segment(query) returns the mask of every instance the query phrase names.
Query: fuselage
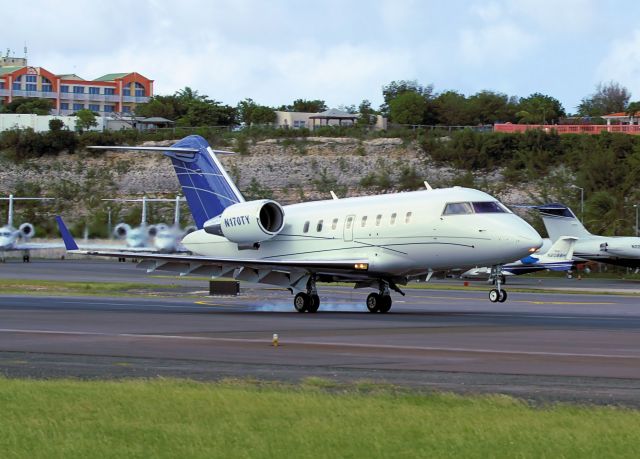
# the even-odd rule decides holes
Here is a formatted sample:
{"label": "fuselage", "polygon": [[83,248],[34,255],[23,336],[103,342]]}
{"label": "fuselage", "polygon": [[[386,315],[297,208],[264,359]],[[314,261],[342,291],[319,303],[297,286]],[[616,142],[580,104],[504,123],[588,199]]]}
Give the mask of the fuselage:
{"label": "fuselage", "polygon": [[589,237],[579,239],[576,243],[574,253],[575,260],[584,261],[593,261],[629,267],[640,267],[640,238],[636,237],[613,237],[590,235]]}
{"label": "fuselage", "polygon": [[[404,276],[417,275],[428,271],[478,265],[484,266],[505,263],[525,256],[542,245],[541,237],[528,223],[509,211],[490,195],[473,189],[453,188],[311,202],[285,206],[285,226],[278,235],[261,243],[256,250],[240,250],[237,244],[229,242],[226,238],[209,234],[202,229],[191,233],[183,239],[184,246],[197,255],[229,258],[233,257],[281,260],[328,260],[369,259],[369,272]],[[474,207],[473,203],[483,204]]]}
{"label": "fuselage", "polygon": [[20,232],[13,228],[6,225],[0,228],[0,251],[7,251],[13,249],[19,237]]}

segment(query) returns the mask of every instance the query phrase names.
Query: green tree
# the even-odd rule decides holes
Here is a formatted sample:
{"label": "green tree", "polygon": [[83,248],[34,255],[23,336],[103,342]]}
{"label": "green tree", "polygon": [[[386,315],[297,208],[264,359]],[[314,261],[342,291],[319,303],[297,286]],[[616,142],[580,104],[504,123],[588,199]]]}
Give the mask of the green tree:
{"label": "green tree", "polygon": [[624,112],[631,95],[627,88],[614,81],[605,84],[601,82],[596,87],[596,91],[591,95],[582,99],[578,107],[578,114],[582,116],[600,116],[612,113]]}
{"label": "green tree", "polygon": [[630,103],[629,103],[627,107],[625,112],[630,118],[634,118],[637,120],[640,116],[640,101],[635,101]]}
{"label": "green tree", "polygon": [[64,123],[62,120],[58,119],[51,119],[48,124],[49,126],[49,130],[54,132],[57,131],[61,131],[64,127]]}
{"label": "green tree", "polygon": [[486,90],[477,93],[469,97],[469,104],[470,116],[473,124],[492,124],[496,122],[514,122],[517,109],[517,102],[516,98],[510,97],[505,94]]}
{"label": "green tree", "polygon": [[238,103],[236,108],[237,120],[247,125],[256,124],[264,124],[273,123],[276,119],[276,113],[272,108],[258,104],[251,99],[248,98]]}
{"label": "green tree", "polygon": [[325,111],[328,109],[324,100],[320,100],[318,99],[314,100],[296,99],[291,105],[281,106],[279,110],[296,112],[319,113]]}
{"label": "green tree", "polygon": [[186,115],[186,107],[178,99],[174,94],[169,96],[155,96],[151,97],[148,103],[136,105],[135,114],[142,117],[160,117],[175,121],[180,116]]}
{"label": "green tree", "polygon": [[519,123],[526,124],[537,124],[557,122],[562,117],[566,116],[564,109],[558,100],[550,96],[539,93],[534,93],[527,97],[520,99],[518,107],[519,110],[516,114]]}
{"label": "green tree", "polygon": [[389,118],[393,123],[415,125],[422,124],[425,118],[427,107],[427,103],[424,97],[420,94],[416,92],[404,92],[389,101]]}
{"label": "green tree", "polygon": [[440,94],[435,98],[434,103],[437,121],[437,124],[442,124],[451,126],[456,125],[469,125],[473,123],[470,115],[469,106],[469,102],[465,96],[455,91],[447,91]]}
{"label": "green tree", "polygon": [[371,102],[365,98],[360,104],[358,108],[358,112],[360,116],[357,122],[358,126],[366,126],[370,125],[375,124],[375,120],[377,113],[371,106]]}
{"label": "green tree", "polygon": [[90,110],[86,109],[82,109],[75,112],[76,119],[76,128],[81,132],[82,132],[98,125],[95,114]]}
{"label": "green tree", "polygon": [[0,107],[0,112],[7,113],[26,114],[49,115],[53,107],[53,102],[48,99],[20,98],[16,98],[10,103]]}

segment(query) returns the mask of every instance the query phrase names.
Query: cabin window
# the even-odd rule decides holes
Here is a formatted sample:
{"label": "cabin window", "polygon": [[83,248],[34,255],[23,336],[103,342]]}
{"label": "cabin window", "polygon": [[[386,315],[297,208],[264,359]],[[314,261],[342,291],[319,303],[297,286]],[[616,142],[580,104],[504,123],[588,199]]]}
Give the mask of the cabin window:
{"label": "cabin window", "polygon": [[338,222],[338,218],[334,218],[332,222],[332,230],[335,230],[337,227]]}
{"label": "cabin window", "polygon": [[446,204],[443,214],[446,215],[473,214],[473,209],[470,203],[466,202],[459,202],[457,203],[450,203]]}
{"label": "cabin window", "polygon": [[407,224],[411,222],[412,214],[412,212],[407,212],[406,215],[405,219],[405,223],[407,223]]}
{"label": "cabin window", "polygon": [[396,213],[392,213],[390,219],[390,225],[395,225],[397,215]]}
{"label": "cabin window", "polygon": [[304,224],[303,229],[303,233],[308,233],[310,224],[309,220],[308,222],[307,220]]}
{"label": "cabin window", "polygon": [[506,213],[509,211],[502,205],[496,201],[491,201],[489,202],[474,202],[472,203],[474,211],[477,213]]}
{"label": "cabin window", "polygon": [[351,229],[353,220],[353,218],[355,217],[351,216],[347,218],[346,224],[346,228],[347,230]]}
{"label": "cabin window", "polygon": [[366,226],[367,218],[368,218],[367,216],[363,216],[361,222],[361,227],[365,227]]}
{"label": "cabin window", "polygon": [[321,232],[323,227],[323,220],[319,220],[317,224],[316,230],[317,232]]}
{"label": "cabin window", "polygon": [[382,218],[382,214],[378,214],[376,217],[376,226],[380,226],[380,225]]}

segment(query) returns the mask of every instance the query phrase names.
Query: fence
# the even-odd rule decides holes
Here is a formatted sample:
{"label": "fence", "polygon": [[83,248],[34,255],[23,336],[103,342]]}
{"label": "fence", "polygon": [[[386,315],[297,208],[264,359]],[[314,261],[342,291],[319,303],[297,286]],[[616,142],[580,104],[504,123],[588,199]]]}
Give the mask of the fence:
{"label": "fence", "polygon": [[636,135],[640,135],[640,125],[531,125],[507,124],[494,124],[494,132],[515,133],[520,133],[529,130],[542,130],[546,132],[556,131],[559,134],[599,134],[603,132],[623,133]]}

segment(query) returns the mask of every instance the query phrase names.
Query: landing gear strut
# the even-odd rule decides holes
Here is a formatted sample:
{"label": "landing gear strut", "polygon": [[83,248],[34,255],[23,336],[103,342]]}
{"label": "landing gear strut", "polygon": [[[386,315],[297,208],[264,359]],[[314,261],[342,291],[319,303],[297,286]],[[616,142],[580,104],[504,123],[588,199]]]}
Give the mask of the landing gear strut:
{"label": "landing gear strut", "polygon": [[504,283],[504,276],[502,273],[502,265],[496,265],[492,266],[490,278],[489,277],[490,282],[494,283],[497,288],[490,290],[489,294],[489,298],[491,302],[498,302],[502,303],[506,301],[507,297],[507,292],[501,288],[502,283]]}
{"label": "landing gear strut", "polygon": [[296,311],[301,313],[305,312],[316,313],[320,305],[320,299],[317,293],[316,282],[315,276],[311,276],[307,284],[307,291],[298,293],[294,298],[294,307]]}
{"label": "landing gear strut", "polygon": [[30,255],[28,251],[23,251],[23,255],[22,260],[23,258],[23,263],[29,263],[30,261]]}
{"label": "landing gear strut", "polygon": [[392,300],[390,294],[389,286],[388,282],[381,280],[379,284],[380,291],[377,293],[375,292],[368,295],[366,302],[367,309],[372,313],[376,312],[387,313],[391,308],[392,304]]}

